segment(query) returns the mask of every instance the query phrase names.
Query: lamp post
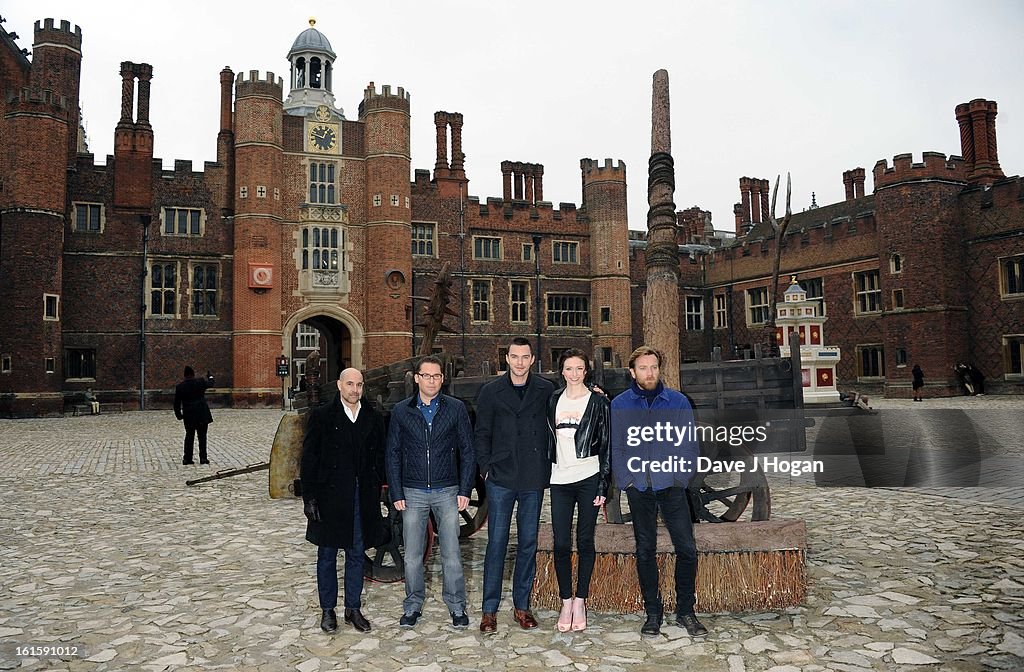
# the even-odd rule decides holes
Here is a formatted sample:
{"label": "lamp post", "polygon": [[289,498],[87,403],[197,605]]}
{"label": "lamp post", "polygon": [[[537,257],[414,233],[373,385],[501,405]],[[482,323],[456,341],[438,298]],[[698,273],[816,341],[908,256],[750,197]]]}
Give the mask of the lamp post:
{"label": "lamp post", "polygon": [[536,281],[535,296],[536,338],[536,353],[537,369],[538,373],[542,372],[542,363],[541,334],[542,326],[540,274],[540,252],[541,234],[533,234],[532,239],[535,264],[535,277]]}

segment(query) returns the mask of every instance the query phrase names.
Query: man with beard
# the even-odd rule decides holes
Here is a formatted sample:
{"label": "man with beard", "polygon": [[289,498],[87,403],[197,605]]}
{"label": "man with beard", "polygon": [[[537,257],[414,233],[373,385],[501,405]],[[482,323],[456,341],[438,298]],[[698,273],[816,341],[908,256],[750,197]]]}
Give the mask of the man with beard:
{"label": "man with beard", "polygon": [[[662,515],[675,550],[675,580],[677,623],[692,637],[706,636],[708,632],[694,614],[697,566],[697,554],[689,501],[686,489],[699,453],[699,445],[690,432],[685,440],[642,441],[636,437],[658,435],[640,430],[667,423],[679,429],[693,425],[693,409],[687,397],[680,392],[666,387],[661,380],[662,353],[650,346],[640,346],[630,356],[628,366],[633,381],[630,387],[615,398],[611,403],[612,433],[612,470],[616,483],[626,494],[632,516],[636,550],[636,565],[647,618],[640,632],[645,635],[659,635],[663,617],[663,607],[656,555],[658,510]],[[642,467],[632,470],[627,465],[632,464],[662,463],[668,458],[680,458],[674,463],[691,465],[688,470],[668,472]]]}

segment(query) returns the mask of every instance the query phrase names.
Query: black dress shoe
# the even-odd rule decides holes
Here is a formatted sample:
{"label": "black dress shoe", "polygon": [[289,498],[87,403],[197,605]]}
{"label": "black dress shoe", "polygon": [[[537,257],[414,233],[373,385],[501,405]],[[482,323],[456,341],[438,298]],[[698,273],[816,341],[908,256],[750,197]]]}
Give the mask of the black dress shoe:
{"label": "black dress shoe", "polygon": [[327,610],[323,610],[321,622],[321,628],[324,632],[333,633],[338,629],[338,623],[335,611],[334,609],[329,609]]}
{"label": "black dress shoe", "polygon": [[346,608],[344,614],[344,622],[351,624],[358,632],[368,632],[371,630],[371,626],[367,619],[363,615],[359,609],[350,609]]}
{"label": "black dress shoe", "polygon": [[453,628],[457,629],[466,629],[469,625],[469,618],[467,613],[464,610],[462,613],[458,614],[451,612]]}
{"label": "black dress shoe", "polygon": [[663,619],[662,614],[654,613],[649,613],[644,624],[641,628],[641,635],[660,635],[660,627]]}
{"label": "black dress shoe", "polygon": [[404,614],[400,619],[399,623],[400,627],[407,628],[414,628],[418,620],[421,615],[421,612],[417,611],[410,614]]}
{"label": "black dress shoe", "polygon": [[684,627],[691,637],[702,637],[708,634],[707,628],[697,620],[695,614],[691,613],[687,614],[677,614],[677,625]]}
{"label": "black dress shoe", "polygon": [[182,464],[185,465],[193,465],[195,461],[187,459],[183,459]]}
{"label": "black dress shoe", "polygon": [[200,462],[201,465],[206,465],[210,464],[209,460],[207,459],[201,459]]}

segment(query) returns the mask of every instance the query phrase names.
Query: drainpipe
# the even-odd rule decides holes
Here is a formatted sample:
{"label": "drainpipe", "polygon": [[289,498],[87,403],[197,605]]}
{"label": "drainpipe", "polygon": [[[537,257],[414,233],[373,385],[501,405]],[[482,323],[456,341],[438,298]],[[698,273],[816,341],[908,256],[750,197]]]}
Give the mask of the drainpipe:
{"label": "drainpipe", "polygon": [[151,215],[147,214],[140,217],[143,228],[143,239],[142,270],[140,278],[140,329],[139,333],[140,353],[140,379],[139,406],[140,410],[145,410],[145,389],[146,385],[145,378],[146,348],[145,325],[147,300],[146,291],[146,278],[148,274],[148,252],[149,226],[151,222]]}

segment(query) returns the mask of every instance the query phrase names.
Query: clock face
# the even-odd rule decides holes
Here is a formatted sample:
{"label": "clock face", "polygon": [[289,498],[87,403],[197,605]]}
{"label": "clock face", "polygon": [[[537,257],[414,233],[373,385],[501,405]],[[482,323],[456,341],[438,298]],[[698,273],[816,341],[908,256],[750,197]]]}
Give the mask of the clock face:
{"label": "clock face", "polygon": [[336,129],[332,126],[324,124],[319,124],[311,127],[309,135],[309,148],[315,151],[329,151],[334,149],[337,145],[338,139]]}

